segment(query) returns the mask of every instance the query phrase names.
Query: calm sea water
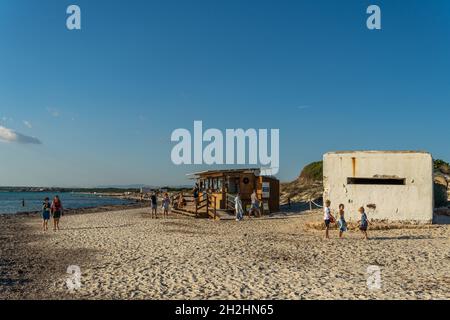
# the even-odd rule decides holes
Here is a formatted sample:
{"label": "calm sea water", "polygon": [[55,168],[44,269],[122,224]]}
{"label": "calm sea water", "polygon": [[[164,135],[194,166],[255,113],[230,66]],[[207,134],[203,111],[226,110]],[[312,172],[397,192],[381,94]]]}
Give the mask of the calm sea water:
{"label": "calm sea water", "polygon": [[[69,209],[73,209],[111,205],[119,205],[132,203],[128,200],[104,197],[96,195],[73,193],[57,193],[59,194],[42,192],[0,192],[0,213],[15,214],[15,213],[35,211],[40,211],[42,207],[43,199],[48,196],[51,200],[56,195],[58,195],[63,203],[63,207]],[[25,200],[25,206],[22,206],[22,200]]]}

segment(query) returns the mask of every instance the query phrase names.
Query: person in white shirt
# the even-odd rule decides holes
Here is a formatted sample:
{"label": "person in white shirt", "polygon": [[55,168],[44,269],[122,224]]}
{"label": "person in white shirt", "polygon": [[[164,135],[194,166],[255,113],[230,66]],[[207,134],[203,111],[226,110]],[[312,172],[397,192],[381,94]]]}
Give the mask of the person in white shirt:
{"label": "person in white shirt", "polygon": [[333,215],[331,213],[331,208],[330,210],[331,202],[330,200],[326,200],[324,208],[324,220],[326,229],[325,234],[325,238],[328,239],[329,239],[329,228],[330,224],[334,219]]}

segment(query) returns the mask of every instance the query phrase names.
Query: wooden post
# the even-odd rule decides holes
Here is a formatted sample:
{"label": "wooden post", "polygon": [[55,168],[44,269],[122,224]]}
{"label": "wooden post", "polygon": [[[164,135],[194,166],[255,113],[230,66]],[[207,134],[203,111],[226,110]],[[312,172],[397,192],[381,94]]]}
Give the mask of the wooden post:
{"label": "wooden post", "polygon": [[309,202],[310,211],[312,211],[312,204],[311,199],[310,197]]}
{"label": "wooden post", "polygon": [[214,197],[214,221],[216,218],[216,197]]}
{"label": "wooden post", "polygon": [[195,215],[197,219],[198,216],[198,200],[197,202],[194,198],[195,204]]}

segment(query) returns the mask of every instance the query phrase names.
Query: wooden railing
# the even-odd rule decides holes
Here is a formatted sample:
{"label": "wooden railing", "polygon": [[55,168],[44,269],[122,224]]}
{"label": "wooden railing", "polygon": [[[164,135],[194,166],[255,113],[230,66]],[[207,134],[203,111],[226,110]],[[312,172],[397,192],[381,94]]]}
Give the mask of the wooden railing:
{"label": "wooden railing", "polygon": [[174,205],[172,204],[178,203],[179,199],[180,196],[183,195],[183,192],[178,192],[180,193],[176,193],[171,196],[170,199],[172,206]]}
{"label": "wooden railing", "polygon": [[234,211],[235,209],[235,195],[229,194],[228,193],[226,194],[225,205],[226,209],[229,210]]}
{"label": "wooden railing", "polygon": [[181,196],[183,196],[184,198],[184,196],[183,192],[180,192],[175,194],[170,197],[170,202],[172,206],[172,207],[177,208],[178,208],[178,203]]}
{"label": "wooden railing", "polygon": [[[217,199],[214,195],[204,192],[200,194],[199,198],[195,199],[191,193],[186,193],[180,192],[175,194],[171,198],[171,202],[174,209],[183,211],[184,210],[190,212],[194,211],[196,217],[199,217],[201,213],[206,212],[206,215],[214,219],[218,218],[216,209],[217,207]],[[178,204],[181,196],[185,201],[185,207],[179,207]]]}
{"label": "wooden railing", "polygon": [[203,192],[201,196],[202,199],[197,201],[195,204],[195,214],[197,218],[201,210],[204,209],[206,210],[207,217],[208,216],[214,219],[217,219],[217,210],[216,212],[217,199],[214,195]]}

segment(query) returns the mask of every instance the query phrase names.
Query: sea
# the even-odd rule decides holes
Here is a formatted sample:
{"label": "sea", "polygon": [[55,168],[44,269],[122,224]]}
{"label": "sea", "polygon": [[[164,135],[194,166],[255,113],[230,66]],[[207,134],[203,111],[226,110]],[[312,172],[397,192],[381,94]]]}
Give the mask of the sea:
{"label": "sea", "polygon": [[36,192],[0,192],[0,214],[14,214],[24,212],[40,211],[42,207],[42,203],[47,196],[51,201],[55,195],[59,196],[65,209],[74,209],[94,207],[114,205],[124,205],[132,203],[132,200],[121,199],[92,194],[87,194],[67,192],[58,193]]}

